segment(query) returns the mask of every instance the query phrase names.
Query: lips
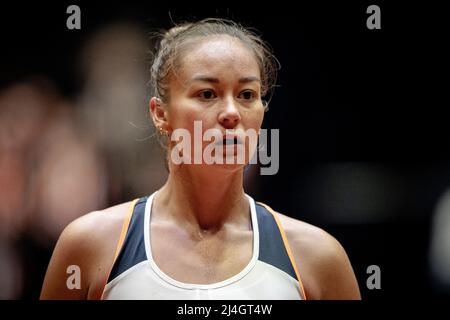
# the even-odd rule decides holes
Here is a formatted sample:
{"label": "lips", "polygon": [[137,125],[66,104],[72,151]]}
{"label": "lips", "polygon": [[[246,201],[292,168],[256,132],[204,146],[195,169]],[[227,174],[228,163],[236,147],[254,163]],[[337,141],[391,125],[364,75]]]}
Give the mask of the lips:
{"label": "lips", "polygon": [[235,136],[225,136],[223,139],[218,141],[217,144],[222,145],[233,145],[242,144],[242,140],[239,137]]}

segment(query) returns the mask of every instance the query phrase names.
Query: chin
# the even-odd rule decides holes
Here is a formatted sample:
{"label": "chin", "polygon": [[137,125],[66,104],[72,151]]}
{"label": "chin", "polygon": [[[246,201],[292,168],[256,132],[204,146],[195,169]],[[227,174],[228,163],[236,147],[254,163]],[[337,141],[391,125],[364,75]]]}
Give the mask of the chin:
{"label": "chin", "polygon": [[224,164],[219,164],[215,163],[217,164],[203,165],[206,171],[207,170],[222,172],[232,172],[242,170],[245,168],[246,164],[247,163],[241,164],[233,163],[229,164],[223,163]]}

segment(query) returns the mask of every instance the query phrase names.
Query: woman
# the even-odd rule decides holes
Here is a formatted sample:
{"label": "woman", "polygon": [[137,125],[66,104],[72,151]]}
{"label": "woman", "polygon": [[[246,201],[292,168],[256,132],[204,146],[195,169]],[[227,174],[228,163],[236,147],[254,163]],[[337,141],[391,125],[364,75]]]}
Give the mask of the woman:
{"label": "woman", "polygon": [[[208,19],[198,22],[174,27],[165,34],[161,40],[152,65],[152,79],[155,95],[150,101],[150,112],[155,126],[162,135],[168,138],[168,159],[169,175],[166,184],[152,195],[83,216],[70,224],[61,235],[49,265],[41,294],[42,299],[281,299],[360,299],[359,289],[350,263],[344,250],[334,238],[319,228],[275,212],[266,205],[255,201],[243,191],[243,170],[254,150],[242,132],[260,131],[265,108],[262,99],[275,84],[275,60],[263,42],[251,32],[232,22],[214,19]],[[189,150],[181,148],[174,138],[180,131],[189,133],[195,146],[195,123],[200,124],[202,134],[211,129],[221,133],[214,154],[216,158],[236,159],[240,150],[245,153],[245,162],[192,162],[195,147]],[[68,266],[79,267],[80,281],[76,289],[69,285]],[[210,143],[201,140],[200,145],[201,151],[205,151]]]}

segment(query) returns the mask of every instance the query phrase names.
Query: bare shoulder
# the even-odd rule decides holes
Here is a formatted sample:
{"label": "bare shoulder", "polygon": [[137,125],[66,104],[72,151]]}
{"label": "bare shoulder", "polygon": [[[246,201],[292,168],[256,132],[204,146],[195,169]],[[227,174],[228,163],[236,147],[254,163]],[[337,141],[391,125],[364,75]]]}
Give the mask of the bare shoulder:
{"label": "bare shoulder", "polygon": [[301,249],[303,254],[314,254],[328,256],[331,254],[336,254],[343,249],[339,242],[331,235],[322,229],[300,220],[295,219],[277,212],[280,221],[288,239],[290,245],[298,249]]}
{"label": "bare shoulder", "polygon": [[96,244],[99,238],[107,237],[115,231],[120,231],[124,218],[131,204],[131,201],[103,209],[105,210],[94,211],[80,217],[72,222],[66,227],[61,235],[60,240],[63,239],[80,241],[87,244]]}
{"label": "bare shoulder", "polygon": [[85,258],[87,258],[86,254],[92,251],[96,253],[102,252],[111,248],[111,240],[118,239],[120,233],[124,218],[132,202],[127,202],[101,210],[92,212],[82,216],[72,222],[65,228],[60,237],[57,244],[72,252],[82,251]]}
{"label": "bare shoulder", "polygon": [[[131,202],[127,202],[106,209],[92,212],[82,216],[70,223],[63,231],[58,240],[48,267],[41,294],[41,299],[85,299],[98,297],[99,291],[109,272],[118,240],[125,216],[129,209]],[[68,277],[67,270],[68,266],[75,266],[79,268],[81,275],[80,288],[76,290],[67,288],[66,281]]]}
{"label": "bare shoulder", "polygon": [[360,294],[359,289],[353,269],[345,250],[336,238],[320,228],[299,220],[277,213],[289,243],[305,289],[308,299],[360,299]]}

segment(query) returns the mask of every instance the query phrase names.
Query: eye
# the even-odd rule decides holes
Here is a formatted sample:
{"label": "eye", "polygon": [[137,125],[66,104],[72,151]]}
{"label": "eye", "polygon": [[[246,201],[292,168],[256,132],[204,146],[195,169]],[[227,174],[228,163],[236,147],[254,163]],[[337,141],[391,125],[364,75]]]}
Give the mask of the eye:
{"label": "eye", "polygon": [[257,95],[254,91],[250,90],[244,90],[239,94],[239,98],[246,100],[252,100],[256,98],[257,96]]}
{"label": "eye", "polygon": [[210,89],[205,89],[207,90],[203,90],[198,93],[198,97],[204,100],[209,100],[213,99],[217,97],[214,91]]}

